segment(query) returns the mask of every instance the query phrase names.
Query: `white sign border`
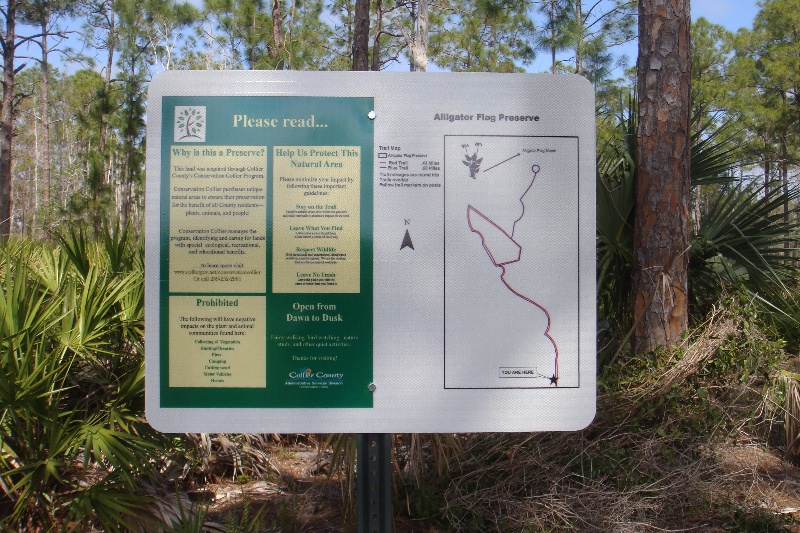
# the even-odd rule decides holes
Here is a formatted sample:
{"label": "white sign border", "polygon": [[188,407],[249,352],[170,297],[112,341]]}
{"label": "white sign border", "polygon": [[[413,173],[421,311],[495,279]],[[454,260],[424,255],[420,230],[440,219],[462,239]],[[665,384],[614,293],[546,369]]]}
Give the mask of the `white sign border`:
{"label": "white sign border", "polygon": [[[168,432],[309,433],[313,432],[376,433],[405,432],[494,432],[579,430],[591,422],[596,410],[595,344],[596,326],[595,207],[595,132],[593,87],[582,77],[567,75],[532,74],[295,72],[251,71],[221,72],[169,71],[156,76],[150,86],[148,101],[146,219],[146,415],[153,428]],[[375,323],[374,380],[376,386],[373,408],[163,408],[160,404],[160,263],[161,97],[168,96],[333,96],[374,97],[376,111],[375,146],[390,134],[382,116],[408,123],[407,138],[415,138],[413,104],[426,95],[440,95],[451,109],[480,107],[481,102],[470,102],[490,87],[500,100],[504,94],[528,94],[543,118],[528,133],[539,135],[575,135],[580,137],[580,169],[581,181],[579,290],[580,294],[580,354],[581,380],[579,388],[525,389],[444,389],[442,374],[419,377],[438,365],[424,362],[439,358],[434,343],[423,334],[430,329],[430,302],[421,301],[422,312],[415,316],[395,316],[387,305],[387,296],[403,294],[410,277],[386,279],[383,272],[387,265],[379,255],[379,188],[375,186]]]}

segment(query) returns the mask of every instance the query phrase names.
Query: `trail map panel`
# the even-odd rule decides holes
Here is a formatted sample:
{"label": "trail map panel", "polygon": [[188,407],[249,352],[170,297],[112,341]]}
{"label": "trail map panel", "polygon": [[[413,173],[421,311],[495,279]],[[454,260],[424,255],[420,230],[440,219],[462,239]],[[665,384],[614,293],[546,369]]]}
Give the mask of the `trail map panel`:
{"label": "trail map panel", "polygon": [[[578,279],[579,238],[578,233],[579,168],[578,137],[518,136],[454,136],[445,137],[444,197],[445,203],[445,385],[450,388],[579,387],[579,337],[579,294],[577,284],[563,285],[553,281],[561,279]],[[483,336],[465,335],[465,331],[482,330],[487,331]]]}
{"label": "trail map panel", "polygon": [[146,408],[148,420],[159,430],[175,432],[354,432],[363,433],[572,430],[588,425],[595,413],[595,136],[593,87],[583,78],[569,75],[364,73],[356,72],[171,72],[154,77],[148,98],[146,272]]}

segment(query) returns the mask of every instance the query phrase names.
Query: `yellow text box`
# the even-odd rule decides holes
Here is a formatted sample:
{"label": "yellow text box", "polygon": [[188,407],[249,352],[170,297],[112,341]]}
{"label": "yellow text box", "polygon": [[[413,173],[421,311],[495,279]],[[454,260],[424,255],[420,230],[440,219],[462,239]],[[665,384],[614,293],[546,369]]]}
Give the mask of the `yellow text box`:
{"label": "yellow text box", "polygon": [[243,292],[242,287],[246,287],[248,292],[266,292],[266,266],[267,156],[265,147],[251,146],[172,146],[170,159],[169,202],[170,207],[169,278],[169,292]]}
{"label": "yellow text box", "polygon": [[273,293],[360,293],[360,240],[361,154],[359,146],[280,146],[273,149]]}
{"label": "yellow text box", "polygon": [[266,331],[265,298],[250,296],[171,296],[169,302],[169,387],[237,388],[264,388],[266,384]]}

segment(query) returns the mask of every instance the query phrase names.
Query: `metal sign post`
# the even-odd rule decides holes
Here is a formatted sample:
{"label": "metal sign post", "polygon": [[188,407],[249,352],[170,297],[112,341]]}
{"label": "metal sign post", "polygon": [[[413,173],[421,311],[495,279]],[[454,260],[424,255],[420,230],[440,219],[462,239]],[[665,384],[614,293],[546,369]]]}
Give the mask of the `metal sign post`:
{"label": "metal sign post", "polygon": [[391,434],[381,433],[363,433],[357,435],[357,471],[358,529],[359,533],[391,533],[392,529],[393,512],[391,501],[392,490],[391,469]]}

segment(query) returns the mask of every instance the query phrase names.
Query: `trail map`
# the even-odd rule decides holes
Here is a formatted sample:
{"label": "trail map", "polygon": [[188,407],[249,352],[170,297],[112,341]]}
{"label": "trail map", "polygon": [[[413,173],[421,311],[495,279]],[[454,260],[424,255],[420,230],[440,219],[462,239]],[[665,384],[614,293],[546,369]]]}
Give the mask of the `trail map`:
{"label": "trail map", "polygon": [[445,137],[445,387],[450,388],[523,388],[579,386],[578,344],[564,333],[578,330],[578,289],[563,287],[562,279],[577,279],[578,227],[566,221],[578,219],[578,139],[574,137],[464,136]]}

